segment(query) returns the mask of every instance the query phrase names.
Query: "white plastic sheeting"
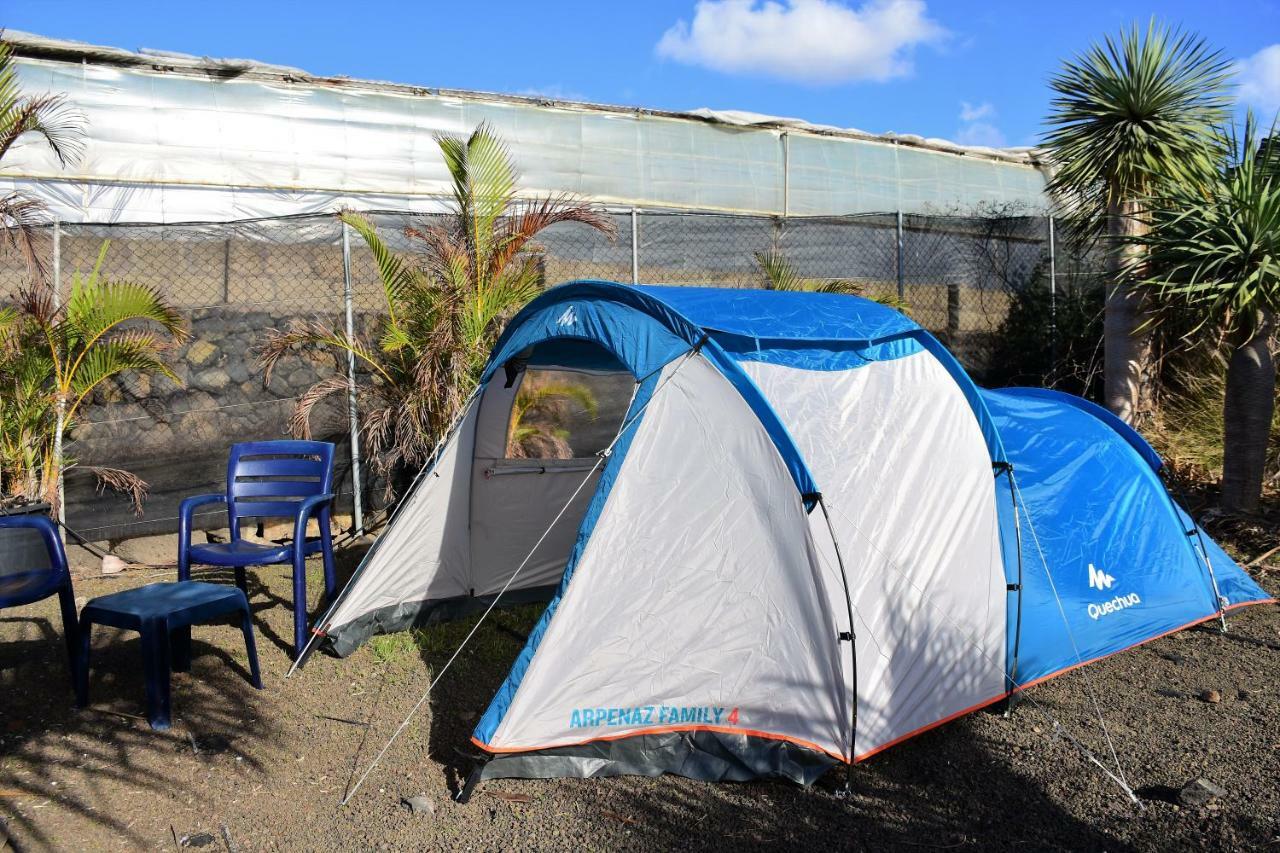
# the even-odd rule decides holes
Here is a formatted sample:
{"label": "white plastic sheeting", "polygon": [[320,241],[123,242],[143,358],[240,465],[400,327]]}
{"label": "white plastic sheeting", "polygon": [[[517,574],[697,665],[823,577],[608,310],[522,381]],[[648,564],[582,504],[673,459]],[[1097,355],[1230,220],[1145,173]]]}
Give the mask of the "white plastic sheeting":
{"label": "white plastic sheeting", "polygon": [[[855,611],[858,670],[857,756],[862,757],[919,730],[1004,695],[1006,593],[990,457],[974,414],[955,381],[931,353],[921,353],[841,371],[815,371],[746,360],[742,365],[775,407],[807,462],[823,494],[847,568]],[[838,564],[820,511],[809,516],[826,577],[838,579]],[[828,606],[844,614],[843,591],[829,580],[825,587],[840,597]]]}
{"label": "white plastic sheeting", "polygon": [[665,730],[706,729],[794,741],[840,757],[848,752],[848,697],[840,690],[848,657],[835,640],[838,633],[799,495],[769,436],[736,390],[700,355],[668,365],[639,425],[615,483],[561,601],[488,748],[506,753]]}
{"label": "white plastic sheeting", "polygon": [[432,134],[466,132],[487,120],[507,139],[523,172],[522,187],[531,192],[574,192],[606,203],[767,214],[828,215],[889,211],[922,212],[1007,203],[1043,209],[1044,178],[1025,153],[971,149],[900,136],[881,137],[728,113],[675,114],[327,78],[254,64],[141,54],[10,34],[20,52],[58,59],[23,56],[17,61],[20,83],[27,92],[63,92],[86,119],[87,142],[82,162],[65,171],[35,139],[12,148],[0,184],[44,197],[57,217],[69,221],[200,221],[316,212],[348,207],[436,210],[449,182]]}

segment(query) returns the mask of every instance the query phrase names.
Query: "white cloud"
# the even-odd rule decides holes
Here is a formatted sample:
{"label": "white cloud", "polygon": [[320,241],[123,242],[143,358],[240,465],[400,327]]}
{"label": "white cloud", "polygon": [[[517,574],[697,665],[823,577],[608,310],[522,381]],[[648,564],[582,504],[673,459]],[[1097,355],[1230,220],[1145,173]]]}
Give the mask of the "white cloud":
{"label": "white cloud", "polygon": [[971,104],[966,101],[962,101],[961,105],[960,120],[967,123],[980,121],[984,119],[993,118],[996,112],[994,107],[990,102],[986,102],[976,105]]}
{"label": "white cloud", "polygon": [[994,106],[989,101],[975,105],[963,100],[959,115],[961,125],[956,134],[956,141],[963,145],[999,148],[1006,144],[1005,136],[994,123],[997,114]]}
{"label": "white cloud", "polygon": [[1259,119],[1268,125],[1273,114],[1280,109],[1280,44],[1274,44],[1264,48],[1253,55],[1236,63],[1235,68],[1239,85],[1239,97],[1242,102],[1259,110],[1264,114]]}
{"label": "white cloud", "polygon": [[655,50],[662,57],[727,73],[751,73],[807,83],[826,84],[854,81],[883,81],[910,74],[913,70],[911,52],[918,45],[938,42],[948,33],[928,16],[924,0],[868,0],[856,9],[838,0],[698,0],[691,24],[681,19],[664,33]]}

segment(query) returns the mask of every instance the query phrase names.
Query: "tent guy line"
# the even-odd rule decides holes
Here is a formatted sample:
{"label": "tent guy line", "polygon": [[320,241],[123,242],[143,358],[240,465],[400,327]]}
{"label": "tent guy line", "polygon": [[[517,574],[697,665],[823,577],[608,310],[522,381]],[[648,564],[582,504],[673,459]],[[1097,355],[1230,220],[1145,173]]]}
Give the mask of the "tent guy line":
{"label": "tent guy line", "polygon": [[[463,422],[466,411],[481,392],[481,387],[477,385],[463,402],[449,427],[433,447],[425,463],[413,480],[385,523],[388,528],[395,522],[397,516],[421,481],[433,471],[443,449]],[[305,662],[316,642],[324,636],[328,618],[343,597],[352,586],[376,549],[378,539],[364,557],[344,589],[332,603],[327,603],[325,613],[316,623],[319,627],[313,628],[307,642],[286,673],[286,678],[292,676]]]}
{"label": "tent guy line", "polygon": [[525,568],[547,537],[563,517],[600,465],[609,458],[618,442],[631,426],[638,422],[645,410],[676,375],[684,364],[702,349],[702,341],[690,348],[675,369],[658,384],[653,393],[632,417],[622,424],[609,444],[597,454],[596,461],[521,562],[489,604],[454,652],[431,681],[426,690],[357,781],[339,804],[346,805],[363,784],[426,701],[436,685],[459,656],[518,576]]}
{"label": "tent guy line", "polygon": [[[1086,759],[1098,767],[1123,790],[1128,797],[1141,810],[1145,808],[1128,783],[1107,729],[1105,719],[1094,694],[1091,682],[1087,682],[1089,695],[1093,700],[1094,710],[1111,751],[1119,776],[1104,765],[1096,755],[1066,728],[1059,719],[1033,697],[1027,688],[1032,685],[1020,683],[1010,674],[1008,680],[1012,686],[1006,695],[1011,696],[1016,692],[1028,701],[1046,720],[1052,727],[1053,734],[1063,737],[1075,746]],[[956,622],[946,610],[938,605],[928,593],[912,581],[893,559],[883,553],[839,507],[831,507],[837,512],[885,559],[885,565],[892,569],[920,595],[922,600],[926,602],[956,628],[958,634],[995,670],[1004,673],[1004,666],[996,662],[986,650]],[[1028,510],[1026,514],[1028,526],[1034,530]],[[993,698],[991,702],[999,701],[1007,696],[1001,695]],[[1063,619],[1069,633],[1070,627],[1063,612]],[[1078,664],[1084,664],[1077,651]],[[854,761],[871,757],[866,755]]]}
{"label": "tent guy line", "polygon": [[1122,784],[1133,800],[1139,802],[1131,790],[1102,712],[1092,678],[1087,668],[1082,666],[1084,662],[1058,591],[1056,582],[1046,560],[1032,516],[1023,498],[1011,466],[1009,474],[1012,487],[1022,503],[1028,527],[1060,614],[1076,660],[1077,666],[1085,677],[1086,689],[1097,716],[1107,745],[1110,751]]}
{"label": "tent guy line", "polygon": [[[464,417],[324,620],[322,641],[343,657],[373,636],[520,603],[547,603],[470,737],[486,757],[469,775],[460,799],[486,779],[674,773],[706,781],[782,778],[808,786],[841,763],[856,762],[1054,676],[1217,615],[1205,564],[1156,474],[1163,464],[1142,437],[1083,399],[1043,389],[980,389],[941,343],[907,316],[868,300],[839,294],[639,285],[587,280],[546,290],[511,320],[495,347]],[[486,478],[487,469],[529,465],[509,454],[511,419],[518,395],[562,371],[600,377],[610,424],[623,423],[602,466],[589,433],[574,432],[565,452],[588,477],[564,469]],[[1211,539],[1203,539],[1230,607],[1272,600]],[[1128,791],[1127,779],[1095,686],[1089,687],[1108,746],[1084,757]],[[649,721],[607,710],[656,707],[733,710],[731,714]],[[1022,523],[1033,522],[1040,565],[1024,553]],[[1032,698],[1040,713],[1081,751],[1089,749]],[[1004,465],[1017,467],[1017,482],[1000,483]]]}

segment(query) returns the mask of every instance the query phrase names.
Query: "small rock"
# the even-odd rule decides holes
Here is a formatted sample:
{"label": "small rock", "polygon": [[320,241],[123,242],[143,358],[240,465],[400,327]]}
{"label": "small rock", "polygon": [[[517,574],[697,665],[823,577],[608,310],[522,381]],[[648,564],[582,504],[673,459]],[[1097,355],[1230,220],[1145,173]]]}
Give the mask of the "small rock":
{"label": "small rock", "polygon": [[1203,806],[1215,799],[1227,797],[1227,792],[1207,779],[1200,777],[1187,782],[1178,793],[1178,799],[1181,804],[1188,806]]}
{"label": "small rock", "polygon": [[110,575],[117,574],[125,570],[126,565],[123,559],[117,556],[108,554],[102,558],[101,572],[105,575]]}
{"label": "small rock", "polygon": [[216,839],[211,833],[197,833],[184,836],[179,840],[179,846],[185,848],[201,848],[206,847],[214,843]]}
{"label": "small rock", "polygon": [[1185,656],[1177,652],[1163,652],[1160,656],[1164,659],[1177,664],[1183,663],[1185,660]]}
{"label": "small rock", "polygon": [[1199,698],[1206,703],[1215,704],[1221,703],[1222,699],[1221,694],[1216,689],[1210,689],[1202,692]]}
{"label": "small rock", "polygon": [[402,804],[408,808],[413,815],[433,815],[435,812],[435,807],[433,801],[424,793],[415,796],[402,798]]}
{"label": "small rock", "polygon": [[197,340],[190,345],[186,355],[186,360],[191,363],[199,366],[208,363],[218,352],[217,346],[205,340]]}

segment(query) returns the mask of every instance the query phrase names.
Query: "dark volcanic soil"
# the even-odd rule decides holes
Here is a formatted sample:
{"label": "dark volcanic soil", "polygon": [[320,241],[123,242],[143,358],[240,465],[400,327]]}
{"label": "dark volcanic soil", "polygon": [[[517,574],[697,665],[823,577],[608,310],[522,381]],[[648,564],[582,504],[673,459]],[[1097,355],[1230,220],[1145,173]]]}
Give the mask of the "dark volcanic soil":
{"label": "dark volcanic soil", "polygon": [[[851,799],[833,797],[843,770],[807,790],[783,783],[705,784],[678,778],[490,782],[465,807],[450,802],[450,791],[472,765],[471,727],[505,674],[538,610],[497,612],[348,807],[337,801],[427,687],[429,670],[442,664],[467,625],[433,627],[417,646],[405,635],[363,648],[345,661],[317,655],[303,672],[285,681],[289,661],[280,643],[291,634],[287,568],[261,571],[252,594],[266,690],[254,691],[247,682],[239,632],[222,624],[195,629],[193,671],[173,677],[174,727],[154,734],[145,723],[137,635],[97,629],[90,711],[73,710],[55,601],[0,613],[0,823],[15,849],[394,849],[734,849],[797,845],[859,849],[1236,849],[1280,846],[1280,614],[1274,606],[1249,607],[1233,616],[1227,636],[1208,626],[1181,632],[1035,688],[1036,701],[1104,760],[1109,757],[1088,698],[1085,671],[1091,677],[1128,778],[1144,797],[1142,811],[1068,743],[1035,705],[1024,701],[1009,718],[981,711],[919,737],[855,767]],[[84,598],[159,579],[145,571],[114,577],[77,576],[77,595]],[[1199,775],[1226,789],[1226,797],[1201,808],[1176,805],[1176,789]],[[411,815],[400,800],[425,791],[435,814]],[[1262,578],[1271,593],[1280,592],[1276,573]],[[1217,705],[1198,698],[1206,690],[1218,690]]]}

